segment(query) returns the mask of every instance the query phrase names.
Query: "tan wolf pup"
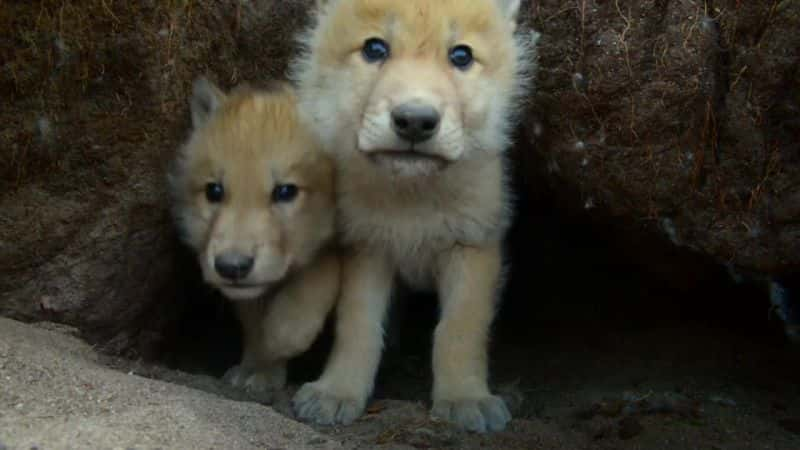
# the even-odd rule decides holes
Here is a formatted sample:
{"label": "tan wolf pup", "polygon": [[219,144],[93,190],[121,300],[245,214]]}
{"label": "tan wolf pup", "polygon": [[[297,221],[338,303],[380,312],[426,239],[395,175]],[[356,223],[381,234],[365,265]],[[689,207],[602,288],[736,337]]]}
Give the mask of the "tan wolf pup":
{"label": "tan wolf pup", "polygon": [[511,418],[503,399],[491,394],[488,384],[488,341],[503,272],[501,244],[511,219],[510,194],[503,162],[522,97],[528,88],[538,33],[517,31],[519,0],[319,0],[314,23],[301,39],[304,49],[292,64],[292,77],[297,86],[301,112],[337,164],[338,230],[347,249],[343,269],[342,294],[338,302],[335,344],[325,369],[319,380],[302,386],[292,401],[298,417],[322,424],[350,423],[362,414],[372,390],[383,347],[383,323],[396,275],[413,287],[437,290],[442,314],[434,335],[432,366],[434,375],[432,414],[472,431],[502,430]]}
{"label": "tan wolf pup", "polygon": [[195,81],[191,102],[193,131],[181,150],[170,177],[173,200],[173,212],[183,240],[196,253],[206,282],[220,290],[225,297],[234,302],[243,329],[244,345],[241,363],[228,371],[224,377],[235,386],[269,393],[285,387],[287,360],[307,350],[317,336],[338,295],[341,263],[331,244],[335,229],[334,169],[331,160],[320,150],[315,138],[302,126],[297,114],[297,99],[290,86],[281,83],[268,92],[239,87],[227,95],[203,77]]}

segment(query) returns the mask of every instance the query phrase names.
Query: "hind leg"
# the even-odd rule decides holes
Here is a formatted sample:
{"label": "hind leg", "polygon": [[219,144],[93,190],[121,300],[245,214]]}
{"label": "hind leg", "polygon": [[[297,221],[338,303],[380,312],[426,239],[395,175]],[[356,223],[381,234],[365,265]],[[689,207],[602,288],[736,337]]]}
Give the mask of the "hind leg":
{"label": "hind leg", "polygon": [[286,382],[286,361],[266,358],[264,347],[264,324],[266,311],[264,303],[253,301],[255,302],[237,302],[235,306],[242,326],[243,338],[243,352],[240,364],[232,367],[224,374],[223,379],[232,385],[264,396],[267,401],[271,400],[273,394],[284,387]]}
{"label": "hind leg", "polygon": [[501,256],[499,246],[483,248],[459,246],[441,257],[440,261],[439,294],[441,306],[441,317],[434,334],[433,358],[434,382],[432,415],[451,422],[467,430],[480,432],[503,430],[511,416],[502,398],[491,394],[488,385],[488,340],[501,274]]}
{"label": "hind leg", "polygon": [[286,364],[289,359],[302,353],[311,346],[321,330],[339,294],[340,274],[340,260],[336,253],[322,254],[316,262],[298,274],[266,304],[237,304],[244,331],[244,350],[241,364],[230,369],[225,377],[233,385],[257,391],[272,392],[284,388],[286,381]]}
{"label": "hind leg", "polygon": [[319,256],[316,262],[298,275],[278,293],[269,306],[264,323],[263,352],[267,360],[286,360],[305,352],[313,343],[319,334],[340,293],[341,263],[338,254],[332,252]]}

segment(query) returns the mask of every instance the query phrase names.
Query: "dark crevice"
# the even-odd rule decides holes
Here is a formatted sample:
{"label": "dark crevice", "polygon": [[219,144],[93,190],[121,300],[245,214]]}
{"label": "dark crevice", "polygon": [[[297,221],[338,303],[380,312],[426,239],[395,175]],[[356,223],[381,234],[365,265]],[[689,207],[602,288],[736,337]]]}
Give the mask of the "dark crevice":
{"label": "dark crevice", "polygon": [[[553,361],[561,343],[623,341],[644,334],[658,341],[659,348],[666,349],[691,330],[721,336],[734,335],[774,350],[786,345],[781,320],[768,320],[769,300],[767,286],[754,282],[736,283],[725,268],[707,258],[641,232],[621,229],[612,217],[563,211],[562,196],[539,185],[533,190],[521,167],[513,165],[516,213],[506,247],[511,268],[492,333],[493,378],[499,383],[531,374],[539,378],[539,357]],[[197,267],[187,263],[183,281],[187,287],[180,295],[184,305],[178,325],[168,339],[164,360],[169,367],[218,377],[238,361],[241,345],[238,326],[229,304],[201,284]],[[386,347],[376,385],[375,397],[427,401],[430,391],[432,334],[439,313],[435,296],[405,291],[396,295],[388,324]],[[296,384],[315,379],[322,370],[333,340],[331,321],[310,351],[290,362],[290,382]],[[553,347],[540,355],[533,350],[542,351],[544,341]],[[521,132],[520,142],[525,142],[525,131]]]}

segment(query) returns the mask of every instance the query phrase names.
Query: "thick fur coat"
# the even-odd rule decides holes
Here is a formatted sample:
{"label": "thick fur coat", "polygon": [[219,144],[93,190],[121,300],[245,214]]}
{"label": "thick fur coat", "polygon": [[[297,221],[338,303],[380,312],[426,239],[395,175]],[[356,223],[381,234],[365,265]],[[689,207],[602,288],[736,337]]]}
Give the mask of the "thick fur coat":
{"label": "thick fur coat", "polygon": [[342,291],[337,314],[336,341],[325,371],[317,381],[304,385],[293,400],[299,417],[325,424],[352,422],[362,413],[372,389],[383,346],[383,323],[395,279],[399,276],[414,287],[438,291],[442,313],[435,331],[433,354],[433,414],[472,431],[501,430],[511,417],[502,399],[491,394],[488,384],[488,339],[502,276],[501,242],[511,221],[510,195],[504,162],[521,99],[528,91],[537,34],[518,31],[516,24],[520,1],[506,0],[320,0],[314,23],[301,40],[304,49],[292,65],[292,75],[300,96],[300,112],[335,161],[337,174],[338,229],[347,252],[344,262]]}
{"label": "thick fur coat", "polygon": [[187,142],[182,146],[170,176],[174,215],[183,240],[196,253],[205,280],[235,304],[244,331],[244,346],[241,364],[230,369],[225,376],[233,385],[269,392],[282,388],[286,380],[286,361],[309,348],[317,336],[339,293],[340,263],[338,254],[332,247],[335,225],[334,167],[299,119],[296,96],[289,85],[278,85],[269,92],[240,88],[227,95],[204,78],[195,82],[191,103],[193,129]]}

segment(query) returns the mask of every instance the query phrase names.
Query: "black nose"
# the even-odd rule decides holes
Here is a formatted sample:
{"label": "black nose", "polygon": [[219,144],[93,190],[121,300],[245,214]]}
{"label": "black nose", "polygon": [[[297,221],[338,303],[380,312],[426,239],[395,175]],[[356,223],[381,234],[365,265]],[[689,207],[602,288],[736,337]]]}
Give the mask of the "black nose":
{"label": "black nose", "polygon": [[407,103],[396,107],[391,111],[392,125],[395,132],[400,138],[413,143],[423,142],[436,134],[438,130],[440,122],[440,115],[436,109],[428,105],[417,103]]}
{"label": "black nose", "polygon": [[250,273],[254,265],[254,258],[245,256],[238,253],[224,253],[215,257],[214,266],[218,274],[224,278],[234,281],[244,278]]}

